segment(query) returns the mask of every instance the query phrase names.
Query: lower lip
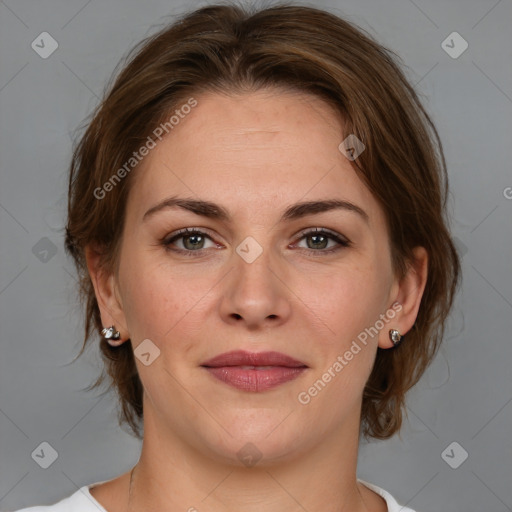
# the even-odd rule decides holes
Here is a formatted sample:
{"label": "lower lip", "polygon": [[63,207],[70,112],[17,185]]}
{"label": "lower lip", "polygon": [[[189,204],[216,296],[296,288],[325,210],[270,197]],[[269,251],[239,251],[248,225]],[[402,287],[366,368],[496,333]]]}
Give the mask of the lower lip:
{"label": "lower lip", "polygon": [[308,368],[304,367],[290,368],[292,367],[274,367],[267,369],[245,369],[235,366],[227,366],[225,367],[205,367],[208,372],[216,378],[240,390],[255,392],[264,391],[273,388],[296,378]]}

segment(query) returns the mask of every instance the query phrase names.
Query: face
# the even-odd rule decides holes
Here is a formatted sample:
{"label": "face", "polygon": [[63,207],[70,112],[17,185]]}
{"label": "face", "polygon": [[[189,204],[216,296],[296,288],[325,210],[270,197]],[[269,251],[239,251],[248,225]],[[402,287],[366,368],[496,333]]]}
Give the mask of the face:
{"label": "face", "polygon": [[[113,319],[125,328],[135,351],[144,340],[152,356],[159,354],[148,366],[135,358],[144,388],[144,414],[164,434],[180,439],[214,458],[236,460],[239,449],[251,441],[268,461],[304,451],[358,421],[363,388],[370,374],[379,342],[384,345],[382,335],[368,334],[376,325],[386,332],[395,325],[385,317],[397,297],[398,285],[392,273],[388,232],[383,211],[338,148],[347,135],[337,115],[319,97],[274,90],[229,96],[210,94],[196,96],[197,104],[150,152],[137,169],[128,202],[115,291],[119,306]],[[226,361],[214,369],[203,366],[212,358],[233,350],[252,353],[279,352],[303,365],[295,370],[281,360],[259,360],[271,369],[248,369],[248,362],[226,369]],[[214,203],[226,213],[225,218],[173,205],[161,205],[170,197]],[[295,203],[340,201],[340,208],[293,209],[285,214]]]}

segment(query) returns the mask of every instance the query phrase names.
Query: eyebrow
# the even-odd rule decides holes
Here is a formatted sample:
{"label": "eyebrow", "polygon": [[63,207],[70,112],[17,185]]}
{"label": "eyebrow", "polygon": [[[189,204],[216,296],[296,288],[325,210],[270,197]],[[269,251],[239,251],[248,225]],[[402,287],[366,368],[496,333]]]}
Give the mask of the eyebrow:
{"label": "eyebrow", "polygon": [[[232,218],[228,210],[217,204],[209,201],[186,198],[170,197],[160,202],[146,211],[142,220],[145,221],[158,212],[169,208],[178,207],[196,214],[197,215],[222,221],[229,222]],[[300,202],[289,206],[283,213],[279,222],[298,219],[310,215],[317,214],[337,209],[343,210],[357,214],[368,224],[369,220],[368,214],[360,207],[346,200],[334,199]]]}

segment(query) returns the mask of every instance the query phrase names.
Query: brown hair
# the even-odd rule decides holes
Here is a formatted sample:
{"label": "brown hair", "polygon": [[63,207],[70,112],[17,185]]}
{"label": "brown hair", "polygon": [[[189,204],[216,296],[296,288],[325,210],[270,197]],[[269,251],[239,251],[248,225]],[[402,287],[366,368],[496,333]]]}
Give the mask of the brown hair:
{"label": "brown hair", "polygon": [[[85,335],[81,355],[93,330],[99,334],[102,328],[100,313],[84,256],[85,245],[96,244],[103,249],[103,265],[110,273],[116,269],[127,198],[133,178],[131,174],[120,180],[99,200],[97,192],[152,134],[156,127],[191,96],[208,90],[223,93],[251,91],[266,87],[279,87],[313,93],[328,102],[342,117],[347,134],[355,134],[367,148],[353,163],[355,170],[384,209],[390,232],[393,269],[401,277],[412,260],[412,248],[424,246],[428,253],[428,278],[415,324],[400,347],[390,350],[378,350],[374,366],[363,393],[361,424],[365,437],[389,438],[401,428],[406,393],[419,379],[437,352],[460,279],[460,261],[447,227],[446,208],[448,180],[443,149],[435,126],[397,63],[399,57],[376,42],[362,29],[334,15],[316,8],[283,4],[253,12],[237,5],[213,5],[198,9],[142,41],[126,56],[129,60],[95,111],[74,152],[70,168],[66,249],[73,258],[79,275],[80,295],[85,305]],[[106,370],[118,394],[121,407],[119,421],[127,422],[138,439],[143,415],[142,389],[130,342],[113,349],[104,340],[100,345]],[[106,376],[103,372],[91,387],[99,386]]]}

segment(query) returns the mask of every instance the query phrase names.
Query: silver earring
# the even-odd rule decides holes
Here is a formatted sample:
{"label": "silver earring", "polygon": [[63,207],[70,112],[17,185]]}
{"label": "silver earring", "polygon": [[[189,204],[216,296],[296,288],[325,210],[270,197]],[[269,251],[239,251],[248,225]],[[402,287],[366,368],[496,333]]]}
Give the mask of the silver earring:
{"label": "silver earring", "polygon": [[116,330],[114,325],[111,325],[113,326],[103,328],[101,332],[104,338],[111,346],[118,346],[122,344],[123,342],[120,338],[120,333]]}
{"label": "silver earring", "polygon": [[390,329],[389,332],[389,336],[395,348],[397,346],[402,342],[403,337],[398,330],[394,329]]}

